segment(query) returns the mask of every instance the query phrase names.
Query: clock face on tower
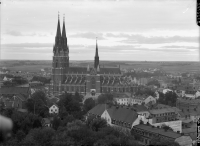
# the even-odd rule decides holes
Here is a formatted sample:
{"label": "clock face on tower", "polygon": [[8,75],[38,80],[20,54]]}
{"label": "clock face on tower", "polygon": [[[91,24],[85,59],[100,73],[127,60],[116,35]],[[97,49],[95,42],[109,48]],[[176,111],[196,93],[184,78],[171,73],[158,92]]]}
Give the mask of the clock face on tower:
{"label": "clock face on tower", "polygon": [[96,89],[96,81],[94,77],[92,77],[91,80],[91,89]]}

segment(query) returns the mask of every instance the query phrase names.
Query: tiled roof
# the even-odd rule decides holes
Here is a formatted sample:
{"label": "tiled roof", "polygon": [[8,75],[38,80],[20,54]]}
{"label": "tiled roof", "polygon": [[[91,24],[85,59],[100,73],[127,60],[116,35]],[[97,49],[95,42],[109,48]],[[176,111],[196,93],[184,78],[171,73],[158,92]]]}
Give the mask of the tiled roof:
{"label": "tiled roof", "polygon": [[0,91],[0,94],[21,94],[28,95],[29,93],[29,87],[2,87]]}
{"label": "tiled roof", "polygon": [[172,108],[170,106],[163,104],[155,104],[154,107],[154,109],[158,109],[167,108]]}
{"label": "tiled roof", "polygon": [[184,98],[178,98],[177,101],[184,103],[200,103],[200,99],[196,99]]}
{"label": "tiled roof", "polygon": [[136,110],[138,112],[148,111],[147,107],[143,106],[145,105],[139,105],[137,104],[130,107]]}
{"label": "tiled roof", "polygon": [[115,106],[111,106],[111,107],[107,109],[108,112],[111,118],[118,121],[122,121],[127,123],[131,123],[131,124],[137,119],[138,115],[133,109],[129,108],[127,108],[119,106],[120,107]]}
{"label": "tiled roof", "polygon": [[195,127],[187,128],[183,128],[182,131],[184,133],[190,133],[197,132],[196,129],[197,131],[197,126],[193,126]]}
{"label": "tiled roof", "polygon": [[130,96],[126,95],[128,94],[122,93],[114,93],[114,98],[130,98]]}
{"label": "tiled roof", "polygon": [[133,99],[145,100],[145,99],[149,97],[150,96],[144,95],[137,95],[139,96],[134,96]]}
{"label": "tiled roof", "polygon": [[148,111],[152,114],[159,114],[166,113],[175,112],[175,110],[171,108],[165,108],[161,109],[153,109]]}
{"label": "tiled roof", "polygon": [[106,108],[106,104],[99,104],[93,108],[89,111],[87,112],[95,115],[97,115],[101,116],[105,110]]}
{"label": "tiled roof", "polygon": [[22,94],[18,94],[17,96],[20,100],[25,101],[27,98]]}
{"label": "tiled roof", "polygon": [[[120,68],[116,68],[106,67],[108,68],[105,67],[101,68],[100,66],[100,74],[121,74]],[[70,73],[77,74],[75,73],[82,74],[87,74],[87,67],[68,67],[70,68],[66,71],[69,73]],[[93,68],[90,68],[90,72],[92,69]]]}
{"label": "tiled roof", "polygon": [[114,106],[110,106],[105,104],[100,104],[96,106],[87,113],[90,113],[96,115],[97,115],[101,116],[105,110],[107,110],[111,118],[115,120],[122,121],[127,123],[131,123],[131,124],[136,120],[138,116],[137,112],[132,109],[131,108],[131,107]]}
{"label": "tiled roof", "polygon": [[134,126],[135,127],[139,129],[140,129],[150,132],[154,133],[168,137],[176,139],[176,138],[181,137],[181,134],[174,132],[170,130],[165,131],[163,128],[158,128],[154,127],[154,128],[151,126],[149,126],[144,124],[141,124]]}
{"label": "tiled roof", "polygon": [[52,121],[48,118],[44,118],[41,120],[43,120],[45,124],[50,124],[51,122]]}

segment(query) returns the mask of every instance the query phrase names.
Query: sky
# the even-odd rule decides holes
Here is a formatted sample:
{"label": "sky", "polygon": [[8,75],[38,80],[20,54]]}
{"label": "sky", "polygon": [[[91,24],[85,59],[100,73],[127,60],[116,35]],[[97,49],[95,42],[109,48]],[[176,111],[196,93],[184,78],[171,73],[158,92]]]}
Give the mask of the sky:
{"label": "sky", "polygon": [[98,42],[99,54],[100,60],[113,60],[136,61],[199,61],[199,41],[200,29],[196,24],[196,0],[2,0],[1,8],[0,12],[1,16],[1,59],[24,60],[52,60],[53,52],[53,45],[55,40],[58,18],[58,11],[60,16],[61,30],[63,25],[63,18],[65,15],[65,25],[69,48],[69,54],[70,60],[94,60],[96,41],[96,36]]}

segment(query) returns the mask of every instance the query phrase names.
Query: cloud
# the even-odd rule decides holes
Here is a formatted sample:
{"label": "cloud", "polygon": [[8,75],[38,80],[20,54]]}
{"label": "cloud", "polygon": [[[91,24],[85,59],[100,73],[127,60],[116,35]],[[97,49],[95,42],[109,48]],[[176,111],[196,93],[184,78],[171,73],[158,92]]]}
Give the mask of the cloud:
{"label": "cloud", "polygon": [[199,48],[200,47],[190,46],[180,46],[173,45],[169,46],[164,46],[161,48],[182,48],[190,50],[198,50]]}
{"label": "cloud", "polygon": [[23,34],[21,32],[13,30],[7,30],[5,34],[7,34],[13,36],[23,36]]}
{"label": "cloud", "polygon": [[126,34],[114,35],[109,34],[108,36],[117,37],[125,37],[125,40],[123,40],[120,42],[131,44],[137,43],[142,44],[157,44],[168,43],[185,42],[198,42],[199,38],[200,37],[194,37],[182,36],[178,36],[166,37],[160,36],[148,37],[141,35],[137,34],[131,35]]}
{"label": "cloud", "polygon": [[34,32],[30,33],[23,33],[19,31],[15,30],[6,30],[4,34],[8,34],[7,35],[19,37],[20,36],[34,36],[41,37],[45,37],[49,35],[52,35],[52,33],[38,33]]}
{"label": "cloud", "polygon": [[53,49],[53,44],[51,43],[20,43],[18,44],[3,44],[1,45],[2,49],[7,48],[5,49],[10,48],[19,48],[22,47],[20,48],[24,47],[22,48],[26,47],[28,48],[29,47],[31,48],[36,47],[52,47]]}
{"label": "cloud", "polygon": [[74,37],[83,38],[92,39],[96,39],[96,36],[98,40],[105,40],[104,36],[103,38],[103,33],[99,33],[89,32],[82,32],[84,33],[79,33],[71,35],[69,36]]}

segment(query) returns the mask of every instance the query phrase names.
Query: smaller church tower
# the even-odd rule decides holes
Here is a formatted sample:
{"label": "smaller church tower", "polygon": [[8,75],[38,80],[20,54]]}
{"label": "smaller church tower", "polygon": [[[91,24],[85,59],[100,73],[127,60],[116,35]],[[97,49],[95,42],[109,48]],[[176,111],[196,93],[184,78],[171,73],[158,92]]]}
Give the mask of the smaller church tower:
{"label": "smaller church tower", "polygon": [[99,60],[98,49],[97,38],[96,40],[96,51],[94,63],[94,67],[96,70],[99,65]]}

